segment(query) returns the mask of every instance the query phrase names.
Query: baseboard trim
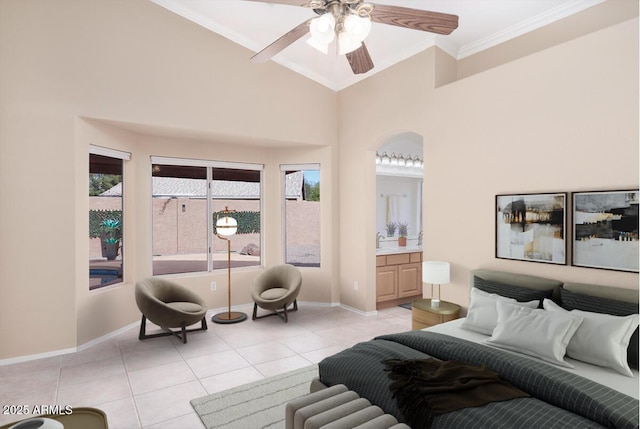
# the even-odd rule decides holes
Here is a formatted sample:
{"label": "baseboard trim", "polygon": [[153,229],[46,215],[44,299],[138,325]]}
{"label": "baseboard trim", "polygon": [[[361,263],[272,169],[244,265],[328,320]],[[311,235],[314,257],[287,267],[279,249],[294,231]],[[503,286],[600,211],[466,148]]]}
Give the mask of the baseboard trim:
{"label": "baseboard trim", "polygon": [[71,348],[47,352],[30,355],[21,356],[13,358],[9,358],[0,360],[0,366],[10,365],[13,364],[27,362],[35,360],[54,357],[76,352],[78,347],[73,347]]}
{"label": "baseboard trim", "polygon": [[139,325],[140,321],[136,321],[122,328],[104,335],[81,345],[76,347],[29,355],[26,355],[13,358],[9,358],[0,360],[0,366],[8,365],[27,362],[35,360],[60,356],[78,352],[85,350],[95,345],[117,336],[129,329]]}
{"label": "baseboard trim", "polygon": [[[0,366],[4,366],[18,363],[22,363],[40,359],[61,356],[82,351],[117,336],[129,329],[140,326],[140,321],[138,320],[123,327],[78,346],[65,349],[10,358],[0,360]],[[314,307],[340,307],[364,316],[372,316],[377,314],[377,312],[364,312],[355,308],[336,302],[329,303],[300,301],[298,304]],[[230,307],[235,311],[243,311],[252,312],[253,303],[248,303]],[[209,309],[207,313],[207,317],[223,312],[228,311],[228,307],[214,309]]]}
{"label": "baseboard trim", "polygon": [[113,338],[130,329],[134,327],[139,327],[140,323],[140,319],[116,330],[88,342],[78,346],[76,351],[82,351],[88,349],[88,348],[107,340]]}
{"label": "baseboard trim", "polygon": [[370,316],[374,316],[378,314],[377,310],[367,312],[348,306],[344,304],[340,304],[340,307],[349,311],[351,311],[361,315],[369,317]]}
{"label": "baseboard trim", "polygon": [[312,307],[318,307],[325,308],[336,307],[340,306],[340,303],[333,302],[329,303],[319,302],[299,301],[299,305],[301,304]]}

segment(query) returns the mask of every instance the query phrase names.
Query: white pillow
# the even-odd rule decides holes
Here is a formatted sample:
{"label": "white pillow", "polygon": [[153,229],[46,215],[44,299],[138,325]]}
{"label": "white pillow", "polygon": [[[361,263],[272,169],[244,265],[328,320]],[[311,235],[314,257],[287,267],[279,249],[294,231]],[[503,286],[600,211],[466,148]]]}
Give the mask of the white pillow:
{"label": "white pillow", "polygon": [[539,305],[539,300],[524,302],[519,302],[514,299],[505,297],[495,294],[485,292],[476,288],[471,288],[470,303],[467,316],[461,326],[462,328],[487,335],[491,335],[497,323],[498,316],[496,308],[496,302],[500,301],[512,303],[516,305],[532,308],[537,308]]}
{"label": "white pillow", "polygon": [[497,301],[498,323],[491,338],[486,341],[491,345],[537,357],[546,361],[563,366],[573,368],[573,366],[564,360],[566,349],[572,337],[582,322],[582,318],[559,312],[550,312],[540,309],[532,309],[499,301]]}
{"label": "white pillow", "polygon": [[631,336],[640,323],[638,314],[626,316],[618,316],[575,310],[569,311],[559,306],[546,298],[543,303],[544,308],[550,312],[556,312],[580,317],[584,319],[567,347],[567,355],[574,359],[600,366],[611,368],[626,376],[633,377],[633,374],[628,364],[627,357],[627,350]]}

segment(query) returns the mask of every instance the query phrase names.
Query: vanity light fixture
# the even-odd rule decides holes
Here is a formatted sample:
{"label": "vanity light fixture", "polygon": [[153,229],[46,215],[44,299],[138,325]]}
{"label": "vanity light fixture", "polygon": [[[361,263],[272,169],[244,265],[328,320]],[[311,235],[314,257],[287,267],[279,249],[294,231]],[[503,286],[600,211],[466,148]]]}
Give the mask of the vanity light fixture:
{"label": "vanity light fixture", "polygon": [[382,155],[376,152],[376,157],[375,159],[376,165],[384,166],[403,167],[416,168],[423,169],[423,162],[416,154],[412,159],[411,155],[404,155],[399,153],[397,156],[394,152],[390,157],[385,151]]}
{"label": "vanity light fixture", "polygon": [[380,157],[381,161],[381,165],[389,165],[391,160],[389,156],[386,152],[383,152],[382,156]]}
{"label": "vanity light fixture", "polygon": [[392,153],[390,160],[390,165],[395,166],[399,165],[398,164],[398,159],[395,153]]}

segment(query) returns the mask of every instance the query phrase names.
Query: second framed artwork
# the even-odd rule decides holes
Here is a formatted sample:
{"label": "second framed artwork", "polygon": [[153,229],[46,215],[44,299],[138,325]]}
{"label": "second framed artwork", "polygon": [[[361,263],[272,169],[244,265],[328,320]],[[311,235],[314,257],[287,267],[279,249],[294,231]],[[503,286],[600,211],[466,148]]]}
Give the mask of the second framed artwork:
{"label": "second framed artwork", "polygon": [[573,242],[572,265],[577,266],[635,272],[639,272],[638,210],[639,190],[621,190],[615,191],[573,192]]}
{"label": "second framed artwork", "polygon": [[542,193],[538,194],[520,194],[496,195],[496,258],[512,259],[565,265],[567,261],[566,254],[567,244],[566,240],[567,222],[567,193]]}

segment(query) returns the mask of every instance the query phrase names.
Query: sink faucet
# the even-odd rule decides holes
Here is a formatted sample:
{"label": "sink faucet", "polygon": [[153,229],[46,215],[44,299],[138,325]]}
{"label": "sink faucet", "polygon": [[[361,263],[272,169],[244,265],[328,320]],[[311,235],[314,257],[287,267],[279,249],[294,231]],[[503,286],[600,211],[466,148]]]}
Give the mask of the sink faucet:
{"label": "sink faucet", "polygon": [[380,239],[384,237],[383,236],[380,232],[377,232],[376,241],[376,248],[380,248]]}
{"label": "sink faucet", "polygon": [[422,245],[423,233],[421,230],[418,237],[418,241],[417,245],[420,246]]}

